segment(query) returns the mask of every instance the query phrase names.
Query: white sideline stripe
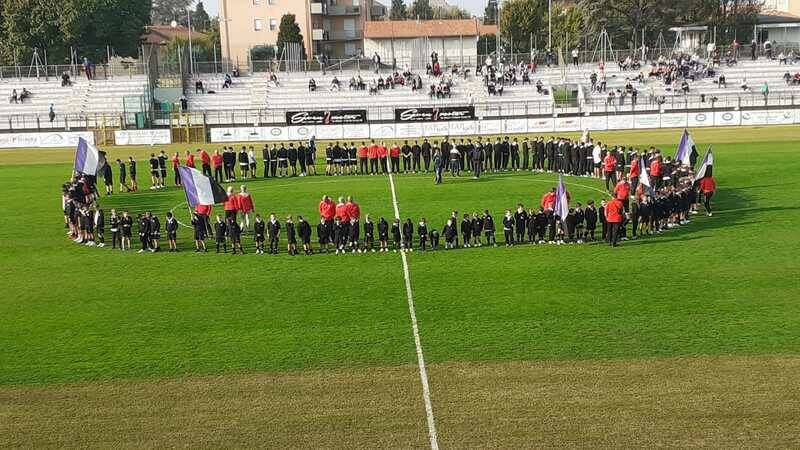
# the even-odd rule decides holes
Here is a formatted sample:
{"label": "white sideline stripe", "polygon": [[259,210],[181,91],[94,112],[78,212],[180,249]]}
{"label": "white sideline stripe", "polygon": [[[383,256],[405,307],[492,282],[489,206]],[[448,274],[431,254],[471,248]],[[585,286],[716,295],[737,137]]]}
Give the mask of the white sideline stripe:
{"label": "white sideline stripe", "polygon": [[[418,325],[413,298],[407,259],[405,252],[401,251],[401,256],[408,304],[416,350],[425,406],[427,417],[428,431],[431,449],[435,450],[439,449],[433,409],[431,400],[429,382],[422,349]],[[390,170],[388,176],[392,197],[395,218],[401,221],[392,171]]]}

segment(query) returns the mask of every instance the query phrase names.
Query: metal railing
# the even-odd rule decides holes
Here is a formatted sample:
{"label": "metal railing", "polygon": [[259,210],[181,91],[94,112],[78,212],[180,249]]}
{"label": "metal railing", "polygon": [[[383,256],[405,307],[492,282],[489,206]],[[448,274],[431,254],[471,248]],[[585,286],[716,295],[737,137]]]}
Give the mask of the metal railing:
{"label": "metal railing", "polygon": [[[0,79],[20,79],[24,78],[53,79],[60,79],[63,73],[68,73],[73,80],[80,77],[86,77],[83,65],[47,65],[29,66],[0,66]],[[110,79],[117,77],[131,77],[135,75],[144,75],[145,73],[143,64],[138,62],[127,64],[99,64],[94,66],[94,78],[99,80]]]}

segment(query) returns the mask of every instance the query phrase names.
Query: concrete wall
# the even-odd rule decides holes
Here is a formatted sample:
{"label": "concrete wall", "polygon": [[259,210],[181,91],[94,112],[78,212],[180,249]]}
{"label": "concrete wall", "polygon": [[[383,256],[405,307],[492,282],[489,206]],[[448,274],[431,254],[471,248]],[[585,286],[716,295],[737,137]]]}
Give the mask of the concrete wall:
{"label": "concrete wall", "polygon": [[391,64],[393,54],[396,59],[398,65],[402,66],[406,64],[414,68],[422,68],[430,61],[430,54],[434,51],[438,52],[440,64],[446,66],[463,63],[469,66],[475,66],[477,59],[477,38],[473,36],[462,37],[399,39],[364,39],[365,56],[369,58],[376,52],[381,56],[382,62]]}

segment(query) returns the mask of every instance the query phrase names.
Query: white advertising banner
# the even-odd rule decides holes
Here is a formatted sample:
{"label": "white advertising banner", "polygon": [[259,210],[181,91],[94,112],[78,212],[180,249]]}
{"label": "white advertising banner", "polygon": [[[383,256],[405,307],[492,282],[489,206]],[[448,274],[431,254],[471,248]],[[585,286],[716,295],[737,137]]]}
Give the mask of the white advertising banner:
{"label": "white advertising banner", "polygon": [[581,121],[581,125],[583,130],[587,129],[593,131],[606,130],[608,126],[607,121],[607,116],[603,115],[604,116],[586,116],[582,117]]}
{"label": "white advertising banner", "polygon": [[659,114],[642,114],[633,116],[633,124],[634,128],[639,129],[652,129],[660,127],[660,119]]}
{"label": "white advertising banner", "polygon": [[313,125],[305,125],[303,126],[294,126],[286,127],[286,134],[289,140],[305,140],[309,139],[313,135],[319,139],[323,139],[316,135],[316,127]]}
{"label": "white advertising banner", "polygon": [[503,126],[503,120],[483,120],[478,122],[479,126],[479,133],[483,135],[498,134],[502,134]]}
{"label": "white advertising banner", "polygon": [[428,137],[439,136],[443,137],[450,135],[450,126],[448,122],[422,122],[424,136]]}
{"label": "white advertising banner", "polygon": [[688,113],[687,120],[687,126],[692,128],[697,127],[706,127],[714,125],[714,117],[713,113],[709,112],[692,112]]}
{"label": "white advertising banner", "polygon": [[768,124],[771,125],[788,124],[792,124],[794,120],[794,110],[771,110],[768,114]]}
{"label": "white advertising banner", "polygon": [[554,131],[581,131],[581,117],[577,116],[573,117],[556,117],[554,120]]}
{"label": "white advertising banner", "polygon": [[[345,139],[344,131],[343,130],[342,125],[317,125],[316,127],[312,127],[315,129],[315,135],[316,139],[323,140],[336,140]],[[348,135],[347,139],[351,138]]]}
{"label": "white advertising banner", "polygon": [[527,124],[528,132],[552,132],[554,129],[554,119],[551,117],[546,117],[542,118],[529,118]]}
{"label": "white advertising banner", "polygon": [[364,123],[365,124],[347,124],[341,125],[343,130],[344,135],[349,139],[369,139],[370,135],[370,130],[368,124]]}
{"label": "white advertising banner", "polygon": [[396,136],[396,129],[394,123],[388,124],[370,124],[370,134],[371,138],[378,139],[394,139]]}
{"label": "white advertising banner", "polygon": [[473,135],[477,133],[477,122],[469,120],[467,121],[455,121],[449,122],[449,135]]}
{"label": "white advertising banner", "polygon": [[520,119],[508,119],[504,120],[504,132],[510,134],[519,134],[528,132],[527,119],[524,118]]}
{"label": "white advertising banner", "polygon": [[419,122],[415,122],[411,123],[400,123],[396,125],[396,137],[401,138],[410,138],[419,137],[423,135],[424,131],[423,127],[423,123]]}
{"label": "white advertising banner", "polygon": [[629,115],[609,115],[608,118],[608,129],[611,130],[626,129],[630,128],[633,123],[634,116]]}
{"label": "white advertising banner", "polygon": [[119,130],[115,131],[115,145],[149,145],[151,144],[164,145],[171,143],[171,129],[150,129],[148,130]]}
{"label": "white advertising banner", "polygon": [[766,125],[768,122],[768,115],[767,111],[745,111],[741,113],[741,125]]}
{"label": "white advertising banner", "polygon": [[665,113],[661,115],[661,128],[686,128],[687,124],[687,113]]}
{"label": "white advertising banner", "polygon": [[740,111],[715,111],[714,114],[714,122],[715,126],[731,126],[740,125],[741,115]]}
{"label": "white advertising banner", "polygon": [[27,133],[6,133],[0,134],[0,148],[41,148],[64,147],[77,147],[79,138],[83,138],[88,142],[94,144],[94,134],[90,131],[83,131],[81,132],[49,132]]}
{"label": "white advertising banner", "polygon": [[795,110],[795,123],[800,124],[800,109],[796,109],[798,110]]}

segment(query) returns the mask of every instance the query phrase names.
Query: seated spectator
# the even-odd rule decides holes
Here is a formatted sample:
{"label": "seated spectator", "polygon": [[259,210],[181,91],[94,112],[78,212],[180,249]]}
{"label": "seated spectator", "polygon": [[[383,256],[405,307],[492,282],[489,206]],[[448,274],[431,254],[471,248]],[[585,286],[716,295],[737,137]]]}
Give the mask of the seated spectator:
{"label": "seated spectator", "polygon": [[528,71],[524,71],[522,77],[522,83],[523,85],[527,84],[531,84],[531,80]]}
{"label": "seated spectator", "polygon": [[718,79],[718,86],[722,88],[726,88],[727,87],[725,75],[721,73]]}
{"label": "seated spectator", "polygon": [[271,72],[269,76],[269,78],[268,85],[272,84],[275,87],[279,87],[280,84],[279,84],[277,76],[274,72]]}
{"label": "seated spectator", "polygon": [[495,95],[496,93],[496,85],[494,81],[490,80],[487,84],[487,91],[489,95]]}
{"label": "seated spectator", "polygon": [[786,84],[789,85],[791,84],[792,78],[791,74],[788,71],[784,73],[783,78]]}
{"label": "seated spectator", "polygon": [[316,91],[317,86],[315,81],[313,77],[309,80],[308,87],[310,92],[312,92]]}
{"label": "seated spectator", "polygon": [[502,96],[504,91],[504,87],[502,84],[496,87],[496,95],[501,96]]}
{"label": "seated spectator", "polygon": [[366,85],[361,76],[359,74],[357,77],[357,89],[360,90],[364,90],[366,89]]}
{"label": "seated spectator", "polygon": [[436,86],[432,84],[430,86],[429,95],[431,98],[435,98],[436,96]]}
{"label": "seated spectator", "polygon": [[378,93],[378,85],[373,81],[372,81],[369,86],[369,95],[377,95]]}
{"label": "seated spectator", "polygon": [[351,77],[349,81],[348,88],[350,91],[354,90],[358,90],[358,85],[356,81],[355,77]]}
{"label": "seated spectator", "polygon": [[23,87],[22,90],[22,91],[19,95],[19,99],[20,103],[23,103],[25,99],[31,96],[32,95],[30,91]]}
{"label": "seated spectator", "polygon": [[230,75],[229,74],[225,74],[224,79],[223,86],[221,87],[226,88],[230,88],[232,84],[232,80]]}
{"label": "seated spectator", "polygon": [[341,90],[340,82],[336,76],[335,75],[331,82],[329,90],[330,91],[337,91]]}
{"label": "seated spectator", "polygon": [[798,85],[800,85],[800,72],[799,72],[795,74],[793,78],[793,84]]}
{"label": "seated spectator", "polygon": [[536,86],[537,93],[541,94],[542,93],[543,85],[542,81],[537,79]]}
{"label": "seated spectator", "polygon": [[689,86],[688,82],[685,80],[681,83],[681,91],[682,91],[684,95],[688,94],[690,89]]}
{"label": "seated spectator", "polygon": [[377,88],[380,89],[384,89],[384,80],[383,78],[379,76],[377,83]]}
{"label": "seated spectator", "polygon": [[234,67],[232,74],[234,75],[232,76],[236,78],[240,77],[240,73],[238,67]]}
{"label": "seated spectator", "polygon": [[784,65],[788,64],[786,55],[782,52],[780,52],[778,56],[779,64],[780,65]]}
{"label": "seated spectator", "polygon": [[13,102],[14,104],[18,103],[19,99],[18,94],[16,89],[14,89],[13,88],[12,93],[9,99],[9,103]]}
{"label": "seated spectator", "polygon": [[61,80],[62,78],[61,86],[63,87],[67,87],[72,86],[71,78],[70,77],[69,73],[65,71],[65,72],[62,73]]}
{"label": "seated spectator", "polygon": [[205,93],[205,88],[203,82],[203,81],[198,79],[195,83],[195,93],[198,94],[198,93],[203,94]]}
{"label": "seated spectator", "polygon": [[743,91],[749,91],[750,89],[747,83],[746,77],[745,79],[744,77],[740,86]]}

